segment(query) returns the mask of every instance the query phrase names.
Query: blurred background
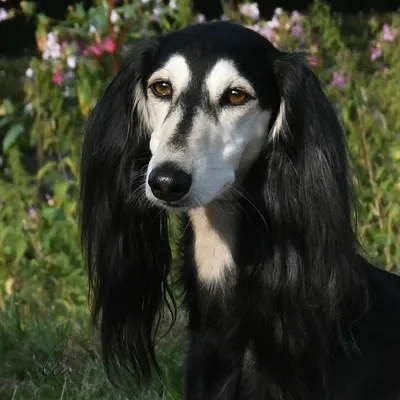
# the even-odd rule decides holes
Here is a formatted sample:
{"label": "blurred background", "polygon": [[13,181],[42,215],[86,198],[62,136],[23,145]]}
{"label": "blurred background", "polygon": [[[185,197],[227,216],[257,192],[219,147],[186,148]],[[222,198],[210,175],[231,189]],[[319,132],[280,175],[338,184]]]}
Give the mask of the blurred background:
{"label": "blurred background", "polygon": [[84,124],[98,97],[129,56],[132,44],[144,36],[176,30],[188,25],[216,19],[234,20],[259,32],[282,50],[299,50],[308,52],[308,63],[322,81],[329,97],[336,107],[347,136],[359,203],[358,225],[361,239],[371,259],[378,267],[400,273],[400,28],[399,1],[340,1],[266,0],[258,2],[206,0],[98,0],[78,2],[69,0],[41,0],[34,1],[0,0],[0,399],[180,399],[185,348],[182,332],[185,316],[181,313],[176,326],[158,345],[163,377],[142,394],[128,379],[124,388],[115,388],[108,383],[99,360],[99,349],[96,336],[90,327],[87,297],[87,282],[80,251],[78,225],[78,192],[80,153]]}

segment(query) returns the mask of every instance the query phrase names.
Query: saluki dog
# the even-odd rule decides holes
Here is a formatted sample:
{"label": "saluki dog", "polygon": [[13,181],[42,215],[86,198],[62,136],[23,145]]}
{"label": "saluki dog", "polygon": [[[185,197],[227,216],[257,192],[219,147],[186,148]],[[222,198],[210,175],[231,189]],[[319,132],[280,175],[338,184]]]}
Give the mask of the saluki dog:
{"label": "saluki dog", "polygon": [[168,212],[178,215],[182,225],[179,247],[180,276],[184,289],[184,304],[188,312],[188,348],[183,399],[190,400],[388,400],[400,399],[400,278],[369,263],[356,234],[354,201],[345,138],[340,122],[320,83],[301,54],[281,52],[260,34],[232,22],[212,22],[190,26],[180,31],[141,40],[124,68],[117,74],[95,106],[88,123],[83,147],[81,186],[81,227],[83,248],[88,267],[94,322],[99,325],[104,363],[110,378],[126,369],[144,384],[158,369],[155,346],[165,310],[175,313],[177,308],[171,283],[171,255]]}

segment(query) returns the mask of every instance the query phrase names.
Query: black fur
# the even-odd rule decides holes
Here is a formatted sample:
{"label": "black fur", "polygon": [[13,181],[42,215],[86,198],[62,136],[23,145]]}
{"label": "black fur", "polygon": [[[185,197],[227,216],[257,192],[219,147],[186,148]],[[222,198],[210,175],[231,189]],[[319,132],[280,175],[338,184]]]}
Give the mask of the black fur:
{"label": "black fur", "polygon": [[82,239],[88,265],[94,318],[100,325],[104,361],[109,373],[127,369],[143,382],[148,382],[153,368],[157,366],[154,346],[163,311],[167,307],[175,316],[175,304],[168,283],[171,262],[166,213],[147,203],[143,195],[146,168],[150,159],[149,136],[139,111],[133,108],[135,87],[144,87],[147,75],[174,51],[181,51],[194,60],[230,55],[249,76],[264,107],[272,109],[276,117],[282,98],[286,107],[285,123],[276,139],[269,141],[248,173],[240,191],[245,194],[240,202],[238,240],[235,254],[236,276],[226,276],[225,288],[208,288],[198,282],[193,251],[193,231],[187,217],[183,215],[183,224],[189,226],[182,239],[182,278],[185,288],[185,303],[189,312],[189,348],[184,398],[188,400],[382,400],[400,399],[400,278],[372,266],[363,255],[352,223],[354,211],[344,135],[334,110],[316,77],[304,64],[301,56],[277,51],[270,43],[253,32],[232,24],[220,22],[193,26],[164,37],[147,40],[136,49],[134,58],[113,81],[97,104],[89,122],[82,155]]}

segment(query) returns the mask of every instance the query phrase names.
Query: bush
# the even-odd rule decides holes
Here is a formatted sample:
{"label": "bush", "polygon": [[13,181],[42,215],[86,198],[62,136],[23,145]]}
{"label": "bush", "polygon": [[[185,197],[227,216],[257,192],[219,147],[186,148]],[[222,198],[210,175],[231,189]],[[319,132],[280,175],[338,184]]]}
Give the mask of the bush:
{"label": "bush", "polygon": [[[65,21],[53,21],[43,15],[37,15],[37,41],[42,58],[31,58],[23,77],[17,76],[0,105],[0,138],[2,142],[0,157],[0,277],[0,370],[6,378],[0,380],[0,393],[22,397],[40,389],[43,398],[54,399],[64,392],[71,398],[118,398],[123,395],[105,383],[96,348],[91,345],[91,334],[88,328],[87,283],[80,253],[78,227],[78,202],[79,161],[84,123],[98,97],[129,55],[132,43],[144,36],[171,31],[203,19],[202,15],[192,15],[189,0],[176,1],[163,6],[159,1],[126,0],[116,7],[113,0],[100,0],[86,12],[82,5],[71,7]],[[328,7],[316,2],[308,14],[290,13],[277,9],[271,21],[260,21],[255,4],[242,4],[238,10],[227,9],[225,18],[234,19],[261,33],[282,50],[300,50],[309,53],[309,63],[324,84],[330,98],[336,106],[346,132],[354,168],[360,206],[359,228],[362,240],[369,253],[382,267],[396,272],[400,271],[400,237],[399,226],[400,204],[400,114],[397,108],[400,103],[400,17],[395,15],[371,16],[356,19],[330,15]],[[182,346],[176,329],[159,351],[163,354],[166,382],[151,389],[142,399],[166,398],[164,386],[169,389],[169,398],[178,399],[181,381]],[[76,367],[80,375],[63,374],[50,383],[40,377],[40,368],[51,349],[60,339],[61,331],[74,339],[67,349],[69,355],[77,353],[88,360]],[[35,14],[33,4],[23,1],[23,12]],[[95,388],[90,382],[104,382]],[[25,351],[18,350],[17,341]],[[6,70],[1,60],[0,68]]]}

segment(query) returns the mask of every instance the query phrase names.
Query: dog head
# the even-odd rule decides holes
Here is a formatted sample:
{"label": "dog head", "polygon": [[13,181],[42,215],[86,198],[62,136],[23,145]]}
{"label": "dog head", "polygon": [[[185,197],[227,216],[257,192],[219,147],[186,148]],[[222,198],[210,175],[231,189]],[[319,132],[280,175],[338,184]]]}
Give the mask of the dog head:
{"label": "dog head", "polygon": [[274,61],[278,54],[269,42],[257,34],[240,26],[226,23],[209,23],[211,24],[193,26],[172,34],[161,42],[150,68],[145,72],[142,84],[135,93],[148,130],[151,155],[146,178],[146,197],[155,204],[167,208],[192,208],[206,205],[219,197],[228,195],[230,188],[235,185],[259,154],[266,139],[273,136],[272,118],[276,115],[280,102],[279,91],[274,72]]}

